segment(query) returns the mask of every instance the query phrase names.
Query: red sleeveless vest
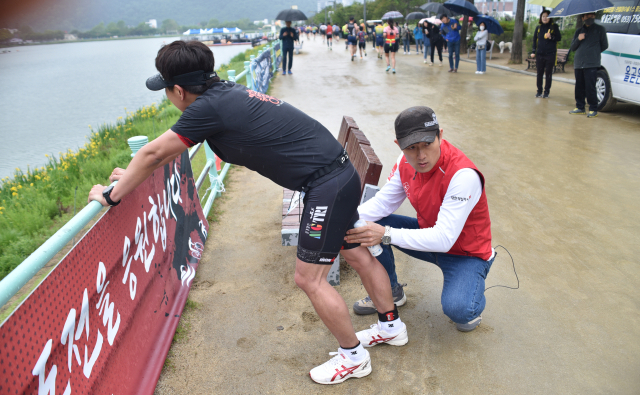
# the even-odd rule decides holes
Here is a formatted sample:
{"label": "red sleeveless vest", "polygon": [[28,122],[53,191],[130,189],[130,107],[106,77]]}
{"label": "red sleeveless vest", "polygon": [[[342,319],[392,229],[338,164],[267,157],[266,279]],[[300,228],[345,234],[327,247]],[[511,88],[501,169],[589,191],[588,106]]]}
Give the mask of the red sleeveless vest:
{"label": "red sleeveless vest", "polygon": [[401,182],[410,201],[417,213],[417,217],[420,228],[429,228],[434,227],[446,193],[452,178],[459,169],[469,168],[475,170],[480,177],[482,185],[482,193],[478,202],[472,210],[458,238],[448,253],[458,255],[475,256],[487,261],[492,256],[490,221],[488,206],[484,186],[484,177],[470,160],[458,149],[445,140],[441,140],[441,156],[432,170],[426,173],[419,173],[408,163],[404,157],[400,160],[399,171]]}

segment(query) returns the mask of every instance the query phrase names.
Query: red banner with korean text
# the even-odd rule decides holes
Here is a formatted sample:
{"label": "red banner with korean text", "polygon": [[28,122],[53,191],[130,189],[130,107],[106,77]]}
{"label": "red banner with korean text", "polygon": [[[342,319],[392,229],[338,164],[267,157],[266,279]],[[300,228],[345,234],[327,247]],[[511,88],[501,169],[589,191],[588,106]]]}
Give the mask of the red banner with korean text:
{"label": "red banner with korean text", "polygon": [[0,394],[149,394],[153,393],[186,301],[207,237],[208,225],[199,202],[187,151],[180,157],[156,171],[118,206],[110,208],[47,277],[0,327]]}

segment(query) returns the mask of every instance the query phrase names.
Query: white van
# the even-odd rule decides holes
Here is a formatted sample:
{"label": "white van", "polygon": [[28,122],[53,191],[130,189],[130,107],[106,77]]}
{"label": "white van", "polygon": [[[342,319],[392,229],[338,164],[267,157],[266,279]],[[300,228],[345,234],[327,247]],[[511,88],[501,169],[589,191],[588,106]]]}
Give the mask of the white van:
{"label": "white van", "polygon": [[615,6],[604,10],[598,23],[605,27],[607,31],[608,47],[601,55],[601,67],[598,73],[596,83],[599,111],[611,111],[617,101],[640,104],[640,0],[610,0]]}

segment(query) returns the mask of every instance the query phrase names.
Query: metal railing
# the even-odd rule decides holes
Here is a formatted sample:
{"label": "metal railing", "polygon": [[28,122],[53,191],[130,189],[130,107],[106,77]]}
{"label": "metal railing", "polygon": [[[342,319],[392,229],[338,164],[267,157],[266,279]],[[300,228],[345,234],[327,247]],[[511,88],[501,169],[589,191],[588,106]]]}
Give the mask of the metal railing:
{"label": "metal railing", "polygon": [[[254,89],[254,83],[251,72],[251,65],[255,60],[256,56],[252,55],[250,57],[250,61],[244,61],[244,70],[237,75],[236,74],[236,70],[227,70],[228,80],[235,82],[239,82],[242,78],[246,78],[246,86],[250,89]],[[265,45],[264,50],[258,50],[258,57],[260,57],[263,52],[269,51],[271,52],[273,72],[275,74],[278,66],[277,63],[277,54],[275,48],[276,43]],[[280,46],[282,45],[280,42]]]}
{"label": "metal railing", "polygon": [[[0,281],[0,308],[4,305],[61,250],[102,210],[103,206],[98,201],[92,201],[70,220],[17,267]],[[207,143],[202,143],[193,147],[189,152],[189,157],[192,161],[196,154],[204,144],[206,156],[206,164],[196,182],[196,189],[198,193],[207,175],[209,176],[210,186],[201,197],[201,204],[209,192],[209,194],[203,207],[204,216],[208,216],[215,198],[220,196],[224,189],[223,181],[229,170],[230,164],[226,163],[218,174],[216,166],[216,156]],[[253,81],[250,68],[255,56],[251,55],[251,61],[244,61],[244,69],[239,75],[235,76],[235,70],[228,70],[228,76],[229,80],[236,82],[245,77],[247,87],[253,90]],[[271,51],[273,62],[274,74],[277,68],[275,44],[265,46],[265,51]],[[260,50],[258,54],[259,57],[264,51]]]}

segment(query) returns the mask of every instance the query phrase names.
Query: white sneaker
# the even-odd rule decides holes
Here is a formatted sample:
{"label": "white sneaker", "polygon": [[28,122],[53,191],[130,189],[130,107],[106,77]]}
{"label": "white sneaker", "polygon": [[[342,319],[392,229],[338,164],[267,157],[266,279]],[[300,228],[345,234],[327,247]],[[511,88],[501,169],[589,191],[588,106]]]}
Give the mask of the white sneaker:
{"label": "white sneaker", "polygon": [[397,335],[391,335],[381,329],[379,323],[371,325],[370,328],[356,333],[358,339],[364,347],[372,347],[378,344],[386,343],[387,344],[397,346],[402,346],[408,343],[408,336],[405,323],[401,322],[402,329]]}
{"label": "white sneaker", "polygon": [[426,64],[427,64],[427,61],[425,59],[423,63]]}
{"label": "white sneaker", "polygon": [[323,364],[312,369],[309,374],[312,380],[320,384],[337,384],[343,382],[352,377],[359,378],[364,377],[370,374],[372,370],[370,355],[365,349],[366,357],[361,363],[355,363],[349,359],[349,357],[340,352],[332,352],[329,354],[335,356]]}
{"label": "white sneaker", "polygon": [[478,71],[476,71],[475,74],[480,74],[480,72]]}

